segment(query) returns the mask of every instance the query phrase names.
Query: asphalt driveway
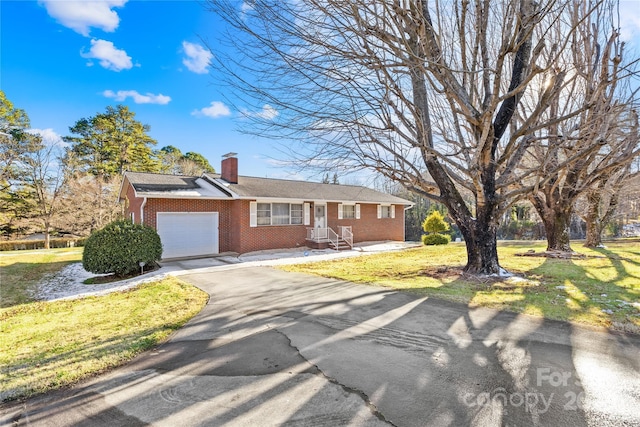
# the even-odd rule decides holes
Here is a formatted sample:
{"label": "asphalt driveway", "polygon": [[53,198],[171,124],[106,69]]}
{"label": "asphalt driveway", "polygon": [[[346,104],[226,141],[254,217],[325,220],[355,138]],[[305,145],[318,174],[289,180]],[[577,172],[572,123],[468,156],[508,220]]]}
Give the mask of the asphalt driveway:
{"label": "asphalt driveway", "polygon": [[207,425],[216,426],[371,426],[384,425],[407,426],[525,426],[640,425],[640,337],[611,334],[564,323],[438,301],[382,288],[357,285],[262,267],[249,267],[197,272],[181,277],[208,292],[211,297],[207,307],[165,344],[142,355],[128,365],[73,388],[1,407],[0,424],[67,426]]}

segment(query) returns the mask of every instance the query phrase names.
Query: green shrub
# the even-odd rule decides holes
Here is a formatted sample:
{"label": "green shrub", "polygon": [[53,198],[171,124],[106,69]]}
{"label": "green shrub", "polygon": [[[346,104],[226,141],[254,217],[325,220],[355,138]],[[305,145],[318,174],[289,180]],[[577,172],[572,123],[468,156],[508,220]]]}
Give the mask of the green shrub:
{"label": "green shrub", "polygon": [[86,241],[82,260],[84,269],[97,274],[113,273],[119,276],[123,276],[140,270],[139,262],[144,262],[146,266],[153,266],[162,256],[162,247],[160,238],[156,231],[150,227],[120,220],[110,223],[102,229],[93,233]]}
{"label": "green shrub", "polygon": [[450,243],[451,238],[449,235],[445,235],[438,233],[431,233],[433,234],[423,235],[422,237],[422,241],[424,245],[445,245]]}
{"label": "green shrub", "polygon": [[424,245],[446,245],[452,240],[450,235],[439,234],[450,230],[450,226],[444,219],[444,215],[437,210],[433,210],[424,221],[422,225],[423,230],[429,234],[422,236],[422,241]]}
{"label": "green shrub", "polygon": [[449,225],[444,219],[444,215],[437,210],[433,210],[425,219],[422,225],[423,230],[428,233],[439,233],[444,232],[449,230]]}

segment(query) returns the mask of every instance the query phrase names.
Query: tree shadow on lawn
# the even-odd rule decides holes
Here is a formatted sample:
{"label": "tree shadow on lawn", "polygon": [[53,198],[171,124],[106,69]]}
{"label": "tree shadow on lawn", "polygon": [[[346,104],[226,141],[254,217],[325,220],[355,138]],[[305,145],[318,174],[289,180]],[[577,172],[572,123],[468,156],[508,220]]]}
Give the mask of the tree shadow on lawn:
{"label": "tree shadow on lawn", "polygon": [[26,303],[35,302],[38,286],[45,277],[50,274],[54,274],[69,265],[78,261],[58,261],[60,262],[40,263],[28,263],[20,262],[1,267],[0,278],[0,308],[4,308]]}
{"label": "tree shadow on lawn", "polygon": [[610,328],[620,331],[640,334],[640,307],[634,306],[634,302],[640,301],[640,285],[640,278],[635,273],[636,269],[630,271],[629,264],[640,265],[637,261],[625,255],[634,255],[623,248],[615,252],[602,249],[596,251],[605,257],[572,259],[562,259],[543,257],[521,257],[528,262],[523,266],[521,259],[506,268],[517,275],[511,278],[499,277],[477,277],[463,273],[461,266],[431,266],[414,272],[399,274],[392,278],[414,283],[420,277],[427,277],[439,281],[441,285],[426,284],[422,286],[403,288],[419,294],[463,302],[469,301],[470,308],[480,306],[540,316],[555,320],[570,320]]}
{"label": "tree shadow on lawn", "polygon": [[[631,304],[640,300],[640,287],[630,285],[637,277],[627,270],[616,253],[598,250],[607,258],[594,260],[603,265],[588,267],[583,265],[590,260],[554,259],[546,258],[541,265],[526,272],[526,276],[539,278],[539,285],[522,289],[522,300],[518,305],[523,311],[535,314],[537,310],[541,316],[553,319],[562,319],[598,325],[620,331],[640,334],[640,308]],[[615,274],[607,276],[610,269],[614,270]]]}
{"label": "tree shadow on lawn", "polygon": [[[618,251],[626,254],[637,257],[635,260],[625,256],[621,256],[620,254],[614,252],[607,248],[592,248],[593,251],[600,253],[610,259],[614,264],[614,266],[619,273],[619,276],[630,275],[625,266],[623,266],[621,261],[627,262],[636,266],[640,266],[640,252],[635,252],[622,249]],[[633,277],[640,278],[637,276],[632,276]]]}
{"label": "tree shadow on lawn", "polygon": [[[93,364],[104,359],[104,365],[101,370],[93,372],[92,376],[113,368],[131,359],[132,355],[148,349],[158,344],[156,334],[175,329],[169,326],[157,326],[133,333],[124,333],[105,339],[90,338],[85,341],[67,344],[68,350],[63,351],[48,348],[39,352],[32,353],[29,358],[22,358],[3,365],[2,372],[5,378],[0,393],[2,400],[11,400],[25,396],[41,393],[43,390],[68,386],[82,379],[87,377],[87,373],[78,371],[84,363]],[[29,378],[33,381],[29,383],[20,382],[24,378]]]}

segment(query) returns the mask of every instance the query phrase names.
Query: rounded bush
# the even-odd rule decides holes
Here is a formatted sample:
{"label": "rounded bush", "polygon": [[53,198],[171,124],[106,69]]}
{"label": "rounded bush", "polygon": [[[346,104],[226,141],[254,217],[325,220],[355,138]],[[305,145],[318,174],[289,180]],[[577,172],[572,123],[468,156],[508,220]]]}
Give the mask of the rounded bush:
{"label": "rounded bush", "polygon": [[86,241],[82,261],[84,269],[92,273],[101,274],[113,273],[119,276],[123,276],[140,270],[139,262],[144,262],[146,266],[151,266],[161,259],[162,251],[161,241],[157,232],[150,227],[122,220],[113,222],[92,234]]}
{"label": "rounded bush", "polygon": [[445,235],[437,233],[431,233],[433,234],[423,235],[422,237],[422,241],[424,245],[445,245],[450,243],[451,238],[449,235]]}

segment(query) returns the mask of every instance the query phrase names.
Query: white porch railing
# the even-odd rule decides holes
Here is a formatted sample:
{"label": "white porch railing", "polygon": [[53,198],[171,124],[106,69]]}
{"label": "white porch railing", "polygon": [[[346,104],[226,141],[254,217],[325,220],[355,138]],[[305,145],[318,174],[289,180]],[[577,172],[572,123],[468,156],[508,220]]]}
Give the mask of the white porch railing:
{"label": "white porch railing", "polygon": [[328,232],[328,237],[329,243],[334,249],[338,250],[340,240],[338,235],[333,229],[329,228],[327,228]]}
{"label": "white porch railing", "polygon": [[353,247],[353,238],[352,227],[350,226],[340,226],[341,236],[340,236],[352,249]]}
{"label": "white porch railing", "polygon": [[312,240],[310,241],[318,242],[327,241],[328,237],[328,228],[307,228],[307,240]]}
{"label": "white porch railing", "polygon": [[329,227],[325,228],[307,228],[307,240],[319,243],[328,243],[333,247],[337,249],[340,247],[340,243],[342,242],[352,248],[353,248],[353,235],[351,226],[339,226],[339,234]]}

